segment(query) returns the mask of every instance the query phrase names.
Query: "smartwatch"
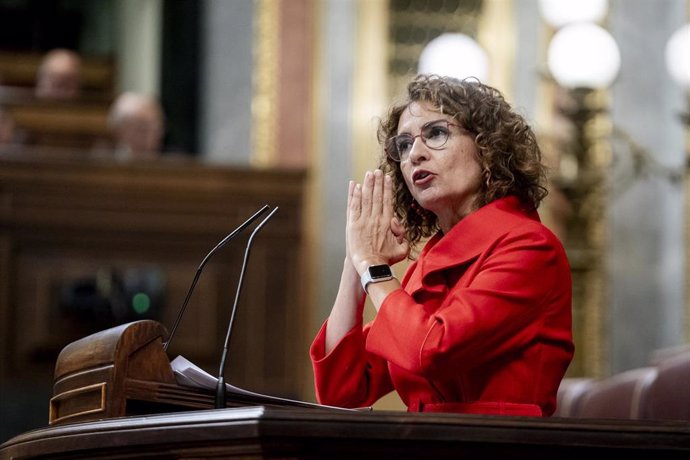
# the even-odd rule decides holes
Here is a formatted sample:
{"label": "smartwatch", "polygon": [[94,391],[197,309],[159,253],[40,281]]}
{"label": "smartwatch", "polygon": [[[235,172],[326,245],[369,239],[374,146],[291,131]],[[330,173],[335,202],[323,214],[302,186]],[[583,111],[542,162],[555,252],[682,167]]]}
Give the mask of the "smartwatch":
{"label": "smartwatch", "polygon": [[382,264],[380,265],[373,265],[369,266],[365,272],[361,276],[361,283],[363,288],[366,292],[368,284],[373,283],[381,282],[393,279],[394,277],[390,266],[386,264]]}

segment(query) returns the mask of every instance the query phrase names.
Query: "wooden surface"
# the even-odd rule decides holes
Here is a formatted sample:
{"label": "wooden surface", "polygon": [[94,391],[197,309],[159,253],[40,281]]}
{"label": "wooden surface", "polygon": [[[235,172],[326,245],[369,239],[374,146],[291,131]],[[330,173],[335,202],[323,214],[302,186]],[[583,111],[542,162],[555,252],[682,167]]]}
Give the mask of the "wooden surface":
{"label": "wooden surface", "polygon": [[[302,370],[308,361],[304,322],[309,310],[303,291],[304,277],[303,200],[305,173],[297,170],[258,170],[204,164],[191,158],[163,158],[158,161],[125,162],[85,156],[26,151],[16,155],[0,155],[0,365],[0,379],[51,383],[58,353],[71,342],[108,327],[138,319],[154,319],[168,328],[172,325],[201,260],[224,237],[266,203],[280,209],[254,240],[231,341],[226,377],[235,384],[253,391],[289,397],[302,397]],[[217,253],[205,268],[169,351],[170,360],[180,353],[211,373],[216,373],[249,231]],[[67,310],[58,302],[60,289],[79,279],[93,277],[103,269],[122,272],[153,269],[165,278],[164,302],[151,318],[135,318],[131,312],[119,319],[99,316],[96,312]]]}
{"label": "wooden surface", "polygon": [[[140,320],[101,331],[78,340],[68,345],[61,351],[56,364],[52,398],[50,400],[49,425],[57,425],[93,421],[108,418],[216,408],[216,386],[202,388],[187,381],[179,384],[162,344],[171,336],[162,324],[151,320]],[[224,407],[242,407],[250,405],[326,408],[312,403],[297,400],[276,398],[272,395],[253,394],[232,388],[226,391]]]}
{"label": "wooden surface", "polygon": [[152,390],[149,397],[137,398],[133,392],[133,382],[175,385],[175,379],[166,354],[163,348],[163,342],[169,335],[167,330],[160,323],[150,320],[140,320],[96,333],[69,344],[61,352],[56,363],[54,389],[53,397],[50,401],[49,420],[50,425],[67,422],[92,420],[100,418],[130,415],[128,405],[134,399],[152,402],[158,396]]}
{"label": "wooden surface", "polygon": [[34,99],[32,93],[23,98],[20,90],[10,91],[6,88],[0,88],[0,104],[14,120],[18,132],[22,143],[29,145],[49,146],[73,150],[77,149],[92,150],[96,151],[100,145],[111,141],[111,134],[107,120],[111,99],[95,100],[89,100],[84,98],[68,101],[42,101]]}
{"label": "wooden surface", "polygon": [[690,454],[690,427],[687,423],[548,419],[539,418],[438,414],[266,408],[257,406],[140,417],[121,418],[35,430],[15,437],[1,446],[0,459],[33,459],[47,456],[52,459],[101,458],[115,459],[134,458],[198,459],[215,458],[347,459],[356,458],[399,459],[446,459],[455,458],[500,459],[584,459],[589,455],[601,458],[626,458],[630,455],[651,455],[655,460],[688,458]]}

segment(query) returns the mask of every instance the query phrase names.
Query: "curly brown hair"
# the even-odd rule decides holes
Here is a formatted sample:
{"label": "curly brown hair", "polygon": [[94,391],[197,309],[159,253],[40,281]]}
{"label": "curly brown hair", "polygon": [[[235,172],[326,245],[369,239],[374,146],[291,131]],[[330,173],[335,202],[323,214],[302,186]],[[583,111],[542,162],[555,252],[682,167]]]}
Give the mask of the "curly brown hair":
{"label": "curly brown hair", "polygon": [[390,108],[385,119],[381,120],[378,130],[378,141],[383,147],[379,168],[392,176],[395,199],[395,212],[406,228],[406,238],[413,245],[439,230],[436,215],[421,208],[415,201],[405,183],[399,163],[389,158],[385,152],[385,146],[388,139],[396,135],[401,114],[414,102],[430,102],[443,113],[451,116],[462,127],[473,135],[479,152],[478,158],[486,179],[482,184],[477,205],[481,207],[497,199],[512,195],[517,196],[525,206],[536,209],[547,194],[546,183],[546,169],[541,160],[541,152],[534,133],[524,118],[513,110],[500,91],[475,79],[458,80],[454,78],[428,74],[421,74],[408,83],[406,99]]}

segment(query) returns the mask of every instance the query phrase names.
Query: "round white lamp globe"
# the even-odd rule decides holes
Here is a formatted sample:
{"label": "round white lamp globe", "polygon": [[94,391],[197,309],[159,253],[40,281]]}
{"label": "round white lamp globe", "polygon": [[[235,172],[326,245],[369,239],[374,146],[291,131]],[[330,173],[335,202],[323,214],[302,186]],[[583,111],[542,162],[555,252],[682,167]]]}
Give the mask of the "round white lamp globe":
{"label": "round white lamp globe", "polygon": [[559,28],[571,23],[578,22],[600,22],[605,16],[608,9],[608,4],[607,0],[539,0],[539,8],[542,18],[551,26],[555,28]]}
{"label": "round white lamp globe", "polygon": [[547,53],[547,62],[550,73],[559,85],[568,88],[576,88],[580,87],[593,89],[609,87],[617,76],[620,69],[621,59],[619,49],[614,39],[605,29],[592,23],[574,23],[564,27],[555,34],[549,45]]}
{"label": "round white lamp globe", "polygon": [[690,90],[690,23],[683,26],[673,33],[666,46],[665,55],[667,70],[674,81],[685,90]]}
{"label": "round white lamp globe", "polygon": [[464,34],[454,33],[446,33],[430,41],[423,50],[419,58],[418,73],[429,73],[461,79],[473,77],[484,83],[488,77],[489,61],[486,53],[478,43],[470,37]]}

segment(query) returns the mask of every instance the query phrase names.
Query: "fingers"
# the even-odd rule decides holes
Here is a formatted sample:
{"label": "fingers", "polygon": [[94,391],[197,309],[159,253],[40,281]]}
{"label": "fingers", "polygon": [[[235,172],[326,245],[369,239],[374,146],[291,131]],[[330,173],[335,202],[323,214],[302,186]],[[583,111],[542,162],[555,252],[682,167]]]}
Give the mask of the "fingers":
{"label": "fingers", "polygon": [[361,209],[362,215],[367,216],[372,216],[372,208],[374,204],[373,200],[374,180],[374,174],[370,171],[366,171],[363,182],[361,188]]}
{"label": "fingers", "polygon": [[383,214],[385,208],[384,201],[384,185],[385,181],[383,172],[379,169],[376,169],[373,173],[372,200],[372,206],[371,210],[372,216],[377,216]]}
{"label": "fingers", "polygon": [[386,206],[384,200],[385,177],[383,173],[379,168],[374,171],[366,171],[361,189],[362,195],[361,211],[362,215],[375,217],[381,215],[385,210]]}
{"label": "fingers", "polygon": [[401,223],[394,216],[394,196],[392,178],[379,169],[366,172],[361,185],[351,181],[348,190],[348,197],[346,243],[348,250],[348,255],[354,264],[374,260],[384,260],[395,263],[405,258],[409,252],[408,244],[405,238],[405,230]]}
{"label": "fingers", "polygon": [[348,205],[351,201],[355,186],[355,182],[351,180],[349,181],[348,190]]}
{"label": "fingers", "polygon": [[360,217],[362,210],[362,198],[361,185],[354,182],[350,180],[348,192],[347,217],[348,221],[356,220]]}
{"label": "fingers", "polygon": [[383,183],[383,197],[382,201],[383,211],[387,218],[392,218],[394,210],[394,196],[392,183],[392,179],[389,175],[385,175]]}
{"label": "fingers", "polygon": [[379,168],[374,171],[366,171],[362,185],[352,182],[351,180],[348,193],[348,212],[350,212],[350,206],[355,213],[352,218],[366,217],[366,216],[374,218],[381,216],[387,221],[393,216],[394,198],[392,187],[392,180],[390,176],[384,174]]}
{"label": "fingers", "polygon": [[348,189],[347,206],[346,217],[349,219],[351,215],[351,208],[353,205],[353,197],[355,188],[355,184],[356,185],[354,181],[350,180],[348,185]]}

